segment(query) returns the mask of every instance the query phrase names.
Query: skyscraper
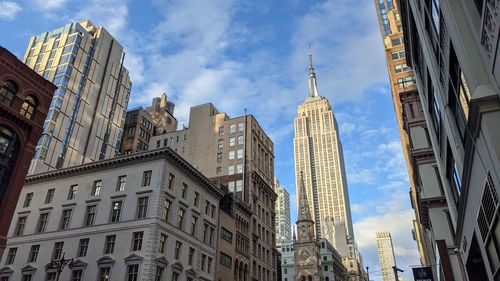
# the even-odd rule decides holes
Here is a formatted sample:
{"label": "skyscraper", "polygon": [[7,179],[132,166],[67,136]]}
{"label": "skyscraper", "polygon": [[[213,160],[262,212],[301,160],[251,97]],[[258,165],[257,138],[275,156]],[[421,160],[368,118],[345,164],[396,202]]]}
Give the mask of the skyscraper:
{"label": "skyscraper", "polygon": [[[309,95],[303,103],[298,107],[298,115],[294,121],[295,134],[294,139],[294,151],[296,186],[299,186],[300,174],[303,173],[309,205],[314,218],[317,238],[322,236],[324,221],[343,221],[345,225],[348,236],[353,237],[353,232],[351,215],[342,148],[339,137],[337,123],[328,100],[318,94],[316,78],[312,61],[312,55],[309,54]],[[331,243],[335,245],[335,237],[326,237]]]}
{"label": "skyscraper", "polygon": [[[419,153],[412,153],[413,146],[416,142],[410,142],[410,132],[405,129],[405,120],[403,112],[402,96],[417,92],[414,75],[413,71],[408,66],[406,62],[406,54],[401,19],[399,13],[397,1],[389,0],[374,0],[384,47],[395,114],[399,130],[403,153],[408,171],[408,178],[410,183],[412,206],[414,206],[416,217],[414,224],[414,231],[422,264],[427,265],[434,264],[432,254],[432,247],[429,243],[432,239],[429,233],[422,224],[420,214],[422,206],[418,202],[418,194],[417,190],[418,183],[416,179],[420,177],[418,163],[421,159],[423,146],[417,146],[416,150],[420,149]],[[428,163],[434,156],[431,148],[426,154]],[[427,173],[424,178],[432,178],[437,182],[437,176]],[[413,111],[418,111],[418,108],[412,108]],[[421,103],[419,99],[415,103]],[[414,95],[418,98],[418,94]]]}
{"label": "skyscraper", "polygon": [[396,266],[392,240],[390,233],[386,231],[382,232],[376,232],[377,244],[378,254],[382,273],[383,281],[394,281],[395,279],[394,273],[393,266]]}
{"label": "skyscraper", "polygon": [[287,242],[291,241],[291,223],[290,202],[290,198],[289,194],[286,189],[282,186],[280,186],[279,182],[276,177],[274,180],[275,186],[275,191],[278,195],[276,200],[275,207],[276,217],[275,215],[276,235],[276,244],[277,248],[280,248],[282,242]]}
{"label": "skyscraper", "polygon": [[43,132],[36,148],[35,155],[29,170],[31,174],[108,158],[117,154],[120,147],[123,124],[130,94],[131,83],[127,69],[123,66],[124,56],[123,47],[102,27],[94,26],[89,20],[78,23],[71,23],[55,30],[32,37],[24,57],[24,62],[48,80],[54,83],[58,88],[55,93],[43,128]]}
{"label": "skyscraper", "polygon": [[294,121],[294,157],[295,165],[296,185],[298,189],[303,173],[303,179],[306,190],[309,208],[314,220],[315,234],[317,238],[326,238],[339,252],[342,256],[344,265],[355,280],[361,280],[365,274],[362,263],[362,258],[358,251],[354,237],[342,147],[339,136],[337,123],[328,100],[324,97],[319,96],[314,68],[312,62],[312,55],[309,53],[309,95],[303,103],[298,107],[298,115]]}

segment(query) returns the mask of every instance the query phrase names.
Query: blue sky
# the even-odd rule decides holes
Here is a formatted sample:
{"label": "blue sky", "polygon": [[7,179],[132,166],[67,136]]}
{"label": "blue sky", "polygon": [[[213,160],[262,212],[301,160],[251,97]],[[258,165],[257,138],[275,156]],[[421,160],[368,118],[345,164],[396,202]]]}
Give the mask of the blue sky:
{"label": "blue sky", "polygon": [[[256,117],[275,143],[275,174],[292,195],[292,206],[296,206],[293,167],[293,121],[298,105],[307,97],[307,45],[311,44],[318,82],[319,93],[329,99],[340,127],[340,135],[343,146],[356,239],[364,258],[365,266],[370,266],[372,280],[381,280],[376,250],[375,231],[388,230],[392,232],[397,264],[409,274],[411,265],[419,264],[418,254],[411,233],[413,213],[409,201],[409,185],[391,99],[383,49],[372,0],[278,1],[255,0],[251,1],[207,0],[162,1],[90,0],[86,1],[48,0],[0,1],[0,44],[22,57],[31,36],[57,28],[71,21],[89,19],[95,24],[104,26],[126,48],[126,61],[133,83],[132,97],[129,106],[148,105],[153,97],[165,92],[176,105],[176,115],[181,123],[187,123],[189,107],[206,102],[212,102],[221,110],[232,116],[242,115],[245,108]],[[292,223],[296,217],[293,209]]]}

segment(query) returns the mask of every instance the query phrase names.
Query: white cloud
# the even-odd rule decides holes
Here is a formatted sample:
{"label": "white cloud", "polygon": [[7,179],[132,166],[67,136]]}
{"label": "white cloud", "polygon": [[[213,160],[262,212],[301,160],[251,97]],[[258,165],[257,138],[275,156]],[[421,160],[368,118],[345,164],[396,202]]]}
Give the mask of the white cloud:
{"label": "white cloud", "polygon": [[65,4],[66,4],[67,0],[34,0],[33,2],[35,6],[45,12],[51,11],[54,10],[58,10],[64,8]]}
{"label": "white cloud", "polygon": [[22,8],[18,3],[10,1],[0,1],[0,19],[9,20],[13,20],[22,9]]}
{"label": "white cloud", "polygon": [[126,0],[89,0],[79,5],[80,9],[74,16],[74,20],[80,21],[89,19],[93,24],[105,27],[105,28],[114,38],[120,39],[121,33],[127,26],[128,7]]}

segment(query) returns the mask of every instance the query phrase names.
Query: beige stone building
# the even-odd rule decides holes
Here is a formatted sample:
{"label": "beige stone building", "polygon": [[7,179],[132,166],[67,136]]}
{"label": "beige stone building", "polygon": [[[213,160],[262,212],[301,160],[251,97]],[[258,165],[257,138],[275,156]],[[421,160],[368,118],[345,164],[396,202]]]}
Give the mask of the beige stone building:
{"label": "beige stone building", "polygon": [[44,130],[36,149],[35,155],[28,173],[33,174],[84,163],[110,158],[118,154],[125,114],[128,104],[131,86],[128,71],[123,65],[125,57],[123,47],[103,27],[95,26],[88,20],[78,23],[71,23],[55,30],[32,37],[23,60],[29,66],[58,87],[54,95],[44,126]]}
{"label": "beige stone building", "polygon": [[386,231],[376,232],[377,246],[377,250],[379,258],[381,271],[382,271],[382,277],[383,281],[394,281],[395,279],[394,273],[393,266],[397,266],[396,265],[392,241],[390,233]]}
{"label": "beige stone building", "polygon": [[[248,115],[231,118],[225,113],[220,113],[211,103],[191,107],[188,128],[152,137],[150,143],[150,149],[169,146],[192,164],[207,177],[228,186],[229,191],[234,193],[240,202],[240,206],[236,209],[236,214],[248,228],[248,232],[242,238],[242,249],[246,249],[247,243],[252,254],[247,259],[247,253],[242,251],[241,256],[244,263],[238,265],[238,271],[243,266],[244,274],[240,280],[250,280],[244,278],[254,278],[258,280],[272,280],[276,279],[275,220],[274,204],[277,196],[273,189],[274,167],[274,152],[273,143],[260,126],[254,116]],[[244,211],[245,207],[252,213]]]}
{"label": "beige stone building", "polygon": [[[419,215],[421,207],[418,201],[418,168],[414,159],[415,154],[412,154],[412,147],[409,134],[405,129],[405,121],[403,111],[402,96],[408,93],[416,92],[417,90],[413,71],[406,65],[406,54],[401,20],[397,1],[387,0],[374,0],[376,9],[385,52],[394,109],[399,131],[404,156],[408,172],[408,177],[410,185],[412,205],[414,208],[416,216],[414,223],[414,236],[417,243],[422,265],[427,265],[434,264],[433,260],[435,259],[432,254],[432,236],[422,223],[423,218]],[[429,174],[425,176],[436,178],[436,175]],[[429,155],[433,157],[432,150]],[[414,111],[419,110],[415,107]],[[416,103],[420,103],[419,99]]]}
{"label": "beige stone building", "polygon": [[167,95],[164,93],[159,97],[154,98],[150,107],[144,108],[140,107],[127,111],[126,119],[124,124],[123,133],[120,150],[120,154],[128,154],[148,150],[150,140],[153,135],[163,134],[167,132],[174,132],[177,128],[177,120],[173,115],[175,104],[167,100]]}

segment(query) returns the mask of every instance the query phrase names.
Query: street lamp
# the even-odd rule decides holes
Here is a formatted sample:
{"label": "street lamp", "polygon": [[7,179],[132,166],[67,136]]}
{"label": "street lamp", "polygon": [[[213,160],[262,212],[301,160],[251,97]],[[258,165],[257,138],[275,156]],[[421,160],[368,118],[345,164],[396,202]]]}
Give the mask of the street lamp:
{"label": "street lamp", "polygon": [[71,263],[75,259],[65,259],[65,254],[64,252],[62,256],[60,259],[52,260],[49,264],[49,268],[56,269],[57,274],[56,281],[59,281],[59,278],[61,273],[67,264]]}
{"label": "street lamp", "polygon": [[398,268],[395,266],[392,267],[394,272],[395,277],[395,281],[398,281],[399,280],[398,276],[398,272],[403,272],[405,271]]}

